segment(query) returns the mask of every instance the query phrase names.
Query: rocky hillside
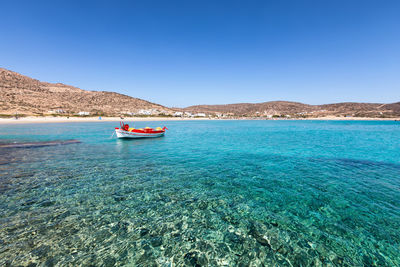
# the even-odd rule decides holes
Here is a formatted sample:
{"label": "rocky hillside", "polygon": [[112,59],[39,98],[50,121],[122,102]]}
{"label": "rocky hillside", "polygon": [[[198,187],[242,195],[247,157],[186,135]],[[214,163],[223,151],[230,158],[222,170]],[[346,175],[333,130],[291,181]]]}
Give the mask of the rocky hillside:
{"label": "rocky hillside", "polygon": [[[157,115],[164,114],[172,115],[176,111],[181,109],[172,109],[140,99],[113,92],[93,91],[88,91],[60,83],[47,83],[4,69],[0,67],[0,115],[11,115],[16,114],[37,115],[56,114],[67,115],[82,114],[116,116],[127,114]],[[296,102],[280,101],[273,101],[261,103],[245,103],[222,105],[200,105],[188,107],[182,110],[193,113],[203,113],[220,116],[263,116],[267,117],[278,116],[304,117],[339,116],[372,117],[400,117],[400,102],[390,104],[368,103],[342,103],[319,105],[310,105]]]}
{"label": "rocky hillside", "polygon": [[188,107],[184,109],[189,112],[202,112],[210,114],[226,114],[234,116],[280,116],[303,117],[339,116],[368,117],[400,117],[400,102],[391,104],[367,103],[355,103],[351,102],[320,105],[310,105],[296,102],[280,101],[270,101],[272,102],[256,103],[246,103],[222,105],[200,105]]}
{"label": "rocky hillside", "polygon": [[140,99],[117,93],[100,91],[88,91],[60,83],[50,83],[44,82],[1,68],[0,69],[0,114],[13,114],[17,113],[30,115],[47,114],[75,114],[81,112],[88,112],[92,115],[118,115],[126,113],[136,113],[142,110],[151,111],[156,114],[161,113],[169,114],[173,111],[166,107]]}
{"label": "rocky hillside", "polygon": [[215,112],[228,114],[226,113],[234,114],[239,116],[246,115],[255,115],[258,111],[258,113],[276,115],[276,114],[297,112],[312,111],[315,109],[312,106],[296,102],[276,101],[260,103],[252,104],[254,103],[244,103],[221,105],[203,105],[193,106],[185,108],[186,110],[194,112],[202,112],[211,113]]}

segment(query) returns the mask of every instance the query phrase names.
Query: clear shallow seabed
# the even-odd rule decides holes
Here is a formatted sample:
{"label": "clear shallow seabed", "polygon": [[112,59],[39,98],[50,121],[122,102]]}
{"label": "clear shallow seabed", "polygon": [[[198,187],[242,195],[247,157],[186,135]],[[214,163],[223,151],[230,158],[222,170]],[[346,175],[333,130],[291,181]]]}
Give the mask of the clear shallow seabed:
{"label": "clear shallow seabed", "polygon": [[163,139],[125,140],[109,139],[118,122],[15,125],[0,125],[0,142],[78,139],[83,143],[60,146],[0,150],[0,266],[34,265],[155,266],[189,265],[196,266],[263,266],[360,266],[400,266],[400,122],[336,121],[195,121],[169,122],[137,122],[135,126],[167,126],[169,130]]}

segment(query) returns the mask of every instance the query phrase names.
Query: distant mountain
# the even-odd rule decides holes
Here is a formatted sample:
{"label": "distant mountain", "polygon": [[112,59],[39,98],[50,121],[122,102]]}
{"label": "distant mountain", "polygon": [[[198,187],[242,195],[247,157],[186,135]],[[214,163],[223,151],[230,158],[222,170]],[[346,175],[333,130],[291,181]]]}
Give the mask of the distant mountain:
{"label": "distant mountain", "polygon": [[96,91],[88,91],[60,83],[49,83],[40,81],[0,67],[0,114],[13,114],[17,113],[30,115],[55,113],[68,114],[75,114],[79,112],[88,112],[92,115],[117,115],[128,112],[135,113],[142,109],[145,110],[152,110],[156,113],[170,113],[173,111],[166,107],[143,100],[114,92]]}
{"label": "distant mountain", "polygon": [[228,114],[234,116],[279,116],[302,117],[340,116],[367,117],[396,117],[400,116],[400,102],[391,104],[367,103],[357,103],[351,102],[330,104],[318,105],[310,105],[296,102],[280,101],[270,101],[272,102],[256,103],[244,103],[221,105],[199,105],[187,107],[183,110],[190,112],[202,112],[210,114]]}

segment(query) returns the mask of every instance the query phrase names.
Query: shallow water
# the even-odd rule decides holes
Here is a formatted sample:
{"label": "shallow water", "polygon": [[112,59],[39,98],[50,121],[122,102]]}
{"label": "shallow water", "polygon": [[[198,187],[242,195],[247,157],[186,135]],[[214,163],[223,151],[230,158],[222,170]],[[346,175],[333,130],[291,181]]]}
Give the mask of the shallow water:
{"label": "shallow water", "polygon": [[0,143],[79,139],[82,143],[62,146],[0,149],[0,265],[39,265],[168,266],[176,265],[227,266],[247,265],[340,266],[400,266],[400,122],[286,121],[169,121],[165,122],[137,122],[135,126],[167,126],[169,130],[164,138],[137,140],[119,140],[110,138],[116,122],[13,125],[0,125]]}

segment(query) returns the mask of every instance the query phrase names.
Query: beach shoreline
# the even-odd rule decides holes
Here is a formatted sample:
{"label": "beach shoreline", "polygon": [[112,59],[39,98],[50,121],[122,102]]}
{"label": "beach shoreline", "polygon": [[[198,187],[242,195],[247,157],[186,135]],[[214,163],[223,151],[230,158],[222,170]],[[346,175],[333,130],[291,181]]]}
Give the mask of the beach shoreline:
{"label": "beach shoreline", "polygon": [[194,120],[210,120],[207,118],[191,118],[169,117],[125,117],[122,119],[119,117],[101,117],[101,119],[98,117],[54,117],[50,116],[38,117],[33,117],[27,116],[29,117],[21,117],[17,119],[13,118],[0,118],[0,124],[17,124],[40,123],[56,123],[79,122],[108,122],[131,121],[178,121],[183,120],[181,121]]}
{"label": "beach shoreline", "polygon": [[131,121],[193,121],[216,120],[320,120],[318,121],[325,120],[350,121],[400,121],[400,118],[379,118],[357,117],[335,117],[331,116],[327,117],[307,118],[274,119],[256,118],[202,118],[168,117],[125,117],[122,119],[119,117],[101,117],[101,119],[98,117],[55,117],[51,116],[39,117],[27,116],[29,117],[22,117],[17,119],[13,118],[0,118],[0,124],[19,124],[42,123],[55,123],[78,122],[108,122]]}

